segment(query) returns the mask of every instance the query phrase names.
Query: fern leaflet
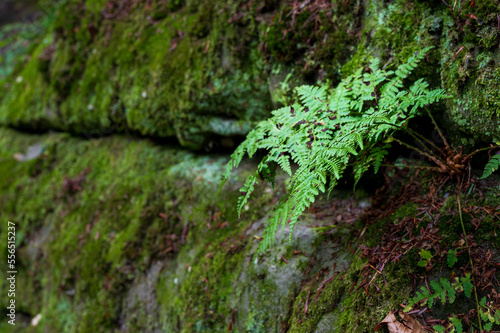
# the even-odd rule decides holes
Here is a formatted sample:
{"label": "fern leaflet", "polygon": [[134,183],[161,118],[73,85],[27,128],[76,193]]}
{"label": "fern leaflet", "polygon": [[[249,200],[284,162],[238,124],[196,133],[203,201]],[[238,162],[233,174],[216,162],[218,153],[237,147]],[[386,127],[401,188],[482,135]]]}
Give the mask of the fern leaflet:
{"label": "fern leaflet", "polygon": [[478,179],[484,179],[488,177],[494,172],[500,168],[500,154],[497,154],[493,156],[486,165],[482,176]]}

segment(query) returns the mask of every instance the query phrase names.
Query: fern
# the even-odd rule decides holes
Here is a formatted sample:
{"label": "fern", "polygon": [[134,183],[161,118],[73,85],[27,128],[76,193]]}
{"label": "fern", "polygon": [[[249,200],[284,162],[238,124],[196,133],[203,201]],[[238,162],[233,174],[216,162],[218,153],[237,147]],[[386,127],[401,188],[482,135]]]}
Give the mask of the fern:
{"label": "fern", "polygon": [[433,328],[436,332],[441,333],[447,332],[448,333],[463,333],[463,327],[462,323],[460,319],[453,316],[449,318],[450,324],[447,328],[441,325],[437,325],[433,326]]}
{"label": "fern", "polygon": [[447,257],[446,261],[449,268],[453,267],[453,266],[458,260],[456,256],[457,250],[454,250],[450,249],[447,254]]}
{"label": "fern", "polygon": [[[415,304],[427,305],[430,309],[438,298],[443,305],[454,302],[456,298],[456,291],[463,291],[467,298],[471,298],[473,287],[470,273],[467,273],[465,277],[460,278],[454,278],[451,282],[442,277],[439,281],[435,280],[430,282],[432,291],[424,287],[421,288],[421,292],[417,292],[415,297],[409,303],[404,310],[406,312],[410,311]],[[481,322],[484,322],[483,327],[486,332],[491,331],[493,324],[500,324],[500,311],[494,308],[486,302],[486,297],[484,297],[478,304],[479,315]],[[454,316],[450,316],[448,327],[437,325],[432,328],[437,332],[455,332],[459,333],[463,332],[462,321]]]}
{"label": "fern", "polygon": [[439,281],[435,280],[430,282],[433,292],[424,287],[421,288],[421,292],[417,292],[415,297],[410,300],[408,305],[405,307],[404,311],[408,313],[415,304],[425,304],[431,309],[436,299],[439,299],[443,305],[447,303],[453,303],[455,300],[457,291],[464,291],[465,295],[470,299],[473,287],[471,280],[470,273],[467,273],[465,277],[460,278],[454,278],[451,282],[443,277]]}
{"label": "fern", "polygon": [[488,177],[494,172],[500,168],[500,154],[497,154],[493,156],[486,165],[482,177],[481,175],[480,179],[484,179]]}
{"label": "fern", "polygon": [[254,189],[254,187],[257,183],[257,179],[256,176],[252,176],[248,177],[244,185],[240,190],[240,193],[243,195],[238,198],[238,203],[237,210],[240,218],[240,213],[242,209],[243,209],[249,198]]}
{"label": "fern", "polygon": [[[444,306],[447,303],[454,303],[457,291],[463,291],[466,297],[471,298],[473,287],[470,273],[467,273],[465,277],[460,278],[454,278],[451,282],[442,277],[439,281],[435,280],[430,282],[433,292],[424,287],[421,288],[421,292],[417,292],[415,297],[409,303],[405,308],[404,312],[410,311],[415,304],[427,305],[430,309],[434,304],[435,300],[439,299]],[[492,302],[488,302],[484,296],[478,304],[479,317],[485,332],[490,332],[494,324],[500,325],[500,310],[493,308]],[[454,316],[450,316],[447,328],[439,324],[432,327],[437,332],[452,332],[463,333],[463,328],[462,321]]]}
{"label": "fern", "polygon": [[481,320],[485,323],[483,327],[485,331],[491,331],[492,328],[494,324],[499,325],[500,325],[500,310],[492,308],[490,304],[487,303],[486,298],[487,297],[483,297],[479,303],[479,312]]}
{"label": "fern", "polygon": [[421,260],[416,264],[421,267],[426,267],[428,263],[429,263],[433,256],[430,251],[428,251],[424,249],[423,248],[420,252]]}
{"label": "fern", "polygon": [[[258,181],[266,181],[274,184],[275,170],[277,165],[291,176],[288,188],[288,195],[280,201],[268,221],[258,252],[262,252],[272,245],[278,229],[289,225],[291,238],[293,229],[303,211],[309,207],[320,193],[324,193],[329,183],[329,190],[333,189],[343,174],[352,158],[359,156],[355,163],[355,177],[356,183],[372,164],[377,172],[390,145],[379,146],[378,143],[388,138],[393,132],[406,126],[408,120],[416,115],[420,107],[448,97],[444,90],[428,90],[428,84],[421,79],[415,82],[405,91],[403,81],[426,55],[429,48],[413,55],[395,71],[387,71],[379,68],[379,59],[372,60],[366,73],[362,68],[344,80],[335,88],[307,86],[296,88],[299,102],[273,111],[271,118],[260,122],[231,156],[221,186],[229,176],[231,169],[238,166],[246,153],[251,158],[260,148],[268,152],[259,165],[255,174],[251,175],[241,190],[242,196],[238,203],[238,215],[245,206]],[[297,164],[297,169],[292,173],[291,163]]]}
{"label": "fern", "polygon": [[390,144],[386,143],[384,146],[380,147],[378,146],[368,150],[366,150],[365,154],[361,155],[361,158],[356,161],[354,168],[354,174],[355,182],[354,186],[355,188],[364,173],[369,169],[372,164],[373,166],[375,175],[377,173],[385,157],[388,153],[387,149],[390,148]]}

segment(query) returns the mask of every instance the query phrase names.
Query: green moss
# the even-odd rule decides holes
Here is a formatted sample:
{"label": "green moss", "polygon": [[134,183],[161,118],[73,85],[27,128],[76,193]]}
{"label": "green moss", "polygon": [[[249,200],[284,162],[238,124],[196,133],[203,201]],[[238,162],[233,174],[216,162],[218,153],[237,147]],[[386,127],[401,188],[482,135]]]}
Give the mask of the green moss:
{"label": "green moss", "polygon": [[[101,12],[113,11],[101,1],[72,0],[60,8],[57,16],[44,40],[31,55],[31,60],[13,76],[22,77],[22,82],[13,82],[6,86],[6,93],[0,107],[0,119],[2,123],[20,127],[43,129],[54,128],[89,135],[104,135],[114,131],[132,130],[143,135],[162,137],[176,136],[183,145],[199,149],[213,135],[227,135],[227,130],[209,125],[213,119],[234,120],[237,124],[230,124],[231,135],[245,135],[249,130],[248,122],[261,118],[270,111],[271,102],[268,91],[265,64],[257,50],[258,38],[255,24],[232,24],[227,22],[239,9],[240,1],[214,3],[194,2],[186,6],[163,6],[158,2],[153,7],[137,6],[127,9],[127,18],[117,13],[113,19],[102,18]],[[152,21],[152,13],[164,12],[159,21]],[[251,18],[254,13],[246,12],[245,18]]]}
{"label": "green moss", "polygon": [[[495,14],[499,9],[498,4],[491,2],[486,2],[472,6],[471,1],[466,1],[458,6],[452,13],[453,20],[446,27],[445,33],[449,36],[443,49],[443,68],[441,76],[443,85],[456,98],[448,100],[448,113],[451,120],[458,127],[453,139],[459,144],[470,146],[478,143],[488,143],[492,141],[499,141],[500,137],[498,120],[500,115],[498,80],[499,76],[498,65],[499,58],[494,49],[498,44],[499,33],[497,27],[498,21]],[[471,18],[471,14],[478,19]],[[475,141],[467,140],[473,138]]]}
{"label": "green moss", "polygon": [[289,64],[295,61],[295,76],[310,84],[328,79],[335,84],[340,81],[340,68],[353,54],[359,41],[356,35],[360,29],[363,8],[359,3],[344,3],[336,0],[330,7],[308,6],[299,9],[288,5],[281,8],[266,30],[264,38],[267,52],[278,62]]}
{"label": "green moss", "polygon": [[392,223],[397,224],[401,222],[401,220],[407,217],[416,215],[418,211],[417,210],[417,206],[414,202],[410,202],[405,204],[394,212],[391,216],[390,219],[394,222]]}
{"label": "green moss", "polygon": [[[474,47],[470,46],[470,51],[464,50],[461,55],[456,58],[451,59],[445,64],[447,71],[443,73],[443,81],[445,85],[456,98],[448,102],[449,111],[452,120],[457,124],[460,131],[470,133],[475,140],[481,142],[496,142],[500,140],[500,134],[498,131],[498,119],[500,115],[499,90],[498,91],[500,73],[497,69],[498,58],[488,51],[483,54],[484,59],[482,63],[486,62],[485,68],[481,63],[478,64],[472,57]],[[464,138],[457,143],[467,146],[471,146],[478,143],[473,141],[471,142]]]}
{"label": "green moss", "polygon": [[[409,282],[406,274],[410,271],[406,264],[391,265],[385,273],[389,286],[380,288],[382,292],[378,293],[374,290],[366,293],[364,289],[359,290],[355,287],[363,279],[360,270],[367,262],[358,258],[353,261],[347,271],[326,284],[316,300],[317,281],[311,281],[297,297],[290,322],[291,323],[290,332],[315,332],[317,328],[325,318],[331,318],[328,325],[323,323],[325,331],[334,332],[360,332],[371,331],[389,312],[393,306],[408,299],[410,293]],[[309,297],[307,313],[304,314],[305,299]],[[377,284],[384,283],[380,277],[373,281]]]}
{"label": "green moss", "polygon": [[[65,134],[27,135],[0,128],[0,170],[8,170],[13,177],[0,177],[0,200],[5,203],[0,218],[17,222],[19,310],[32,317],[41,312],[43,316],[39,329],[62,332],[83,331],[107,331],[121,327],[132,329],[160,329],[173,332],[195,332],[227,330],[231,321],[235,331],[275,331],[290,322],[290,331],[313,332],[320,327],[327,327],[332,331],[369,331],[396,305],[410,298],[408,275],[424,272],[415,263],[420,259],[417,248],[409,252],[399,262],[387,264],[384,270],[389,286],[385,287],[380,276],[374,280],[380,291],[351,288],[364,280],[363,268],[367,261],[347,251],[337,253],[333,260],[328,242],[335,241],[343,249],[358,237],[349,227],[323,227],[321,236],[312,237],[304,231],[319,223],[311,214],[304,214],[302,223],[296,227],[292,245],[288,245],[286,236],[249,271],[250,263],[262,227],[248,221],[260,221],[266,209],[249,209],[238,222],[235,213],[237,182],[228,184],[220,199],[215,199],[218,178],[224,167],[225,159],[211,156],[198,156],[168,147],[159,147],[147,141],[118,136],[89,141],[73,138]],[[388,225],[418,213],[415,203],[407,203],[387,218],[369,225],[354,224],[356,230],[366,229],[364,239],[372,241],[366,245],[377,246]],[[444,242],[451,245],[462,232],[454,214],[444,214],[436,225]],[[317,287],[327,276],[315,279],[321,268],[331,267],[335,261],[339,270],[346,264],[347,270],[327,283],[316,300]],[[495,244],[495,220],[484,218],[480,232],[476,232],[476,242]],[[484,192],[484,201],[472,191],[470,198],[464,196],[463,204],[466,208],[473,203],[496,206],[499,200],[494,191]],[[276,194],[261,187],[250,207],[264,207]],[[21,163],[14,158],[36,145],[44,147],[38,157]],[[303,286],[301,281],[311,258],[293,254],[296,250],[316,255],[317,260]],[[467,232],[475,233],[469,214],[463,214]],[[444,209],[452,209],[456,198],[449,197]],[[305,298],[309,298],[308,311],[304,314]],[[469,260],[462,254],[459,264]],[[285,264],[282,255],[290,262]]]}
{"label": "green moss", "polygon": [[[9,70],[10,76],[4,82],[3,100],[0,104],[0,122],[23,128],[59,129],[92,136],[101,136],[116,131],[131,131],[154,137],[177,137],[183,146],[198,148],[221,136],[244,135],[252,126],[252,121],[264,118],[272,106],[285,102],[290,88],[298,84],[328,81],[333,84],[367,62],[369,56],[381,57],[390,66],[398,66],[410,55],[426,46],[437,46],[410,80],[423,77],[434,86],[443,86],[455,97],[448,100],[446,115],[437,115],[448,120],[450,138],[454,143],[471,146],[484,142],[499,141],[498,56],[494,50],[498,42],[497,18],[498,4],[488,2],[474,5],[468,0],[452,10],[444,5],[419,1],[399,0],[390,4],[382,3],[336,2],[329,8],[304,7],[292,15],[292,7],[266,2],[251,6],[241,1],[202,2],[156,1],[150,6],[138,6],[122,9],[127,15],[120,13],[118,8],[104,8],[105,1],[71,0],[61,7],[44,40],[30,52],[31,60],[22,66]],[[274,66],[286,66],[282,76],[269,74]]]}
{"label": "green moss", "polygon": [[[53,134],[40,136],[20,134],[7,129],[0,129],[0,169],[8,170],[11,177],[0,177],[0,200],[6,203],[1,212],[2,219],[16,222],[18,242],[18,309],[31,318],[41,312],[40,329],[62,332],[105,332],[124,325],[130,329],[159,328],[175,332],[226,330],[231,319],[241,332],[246,328],[268,330],[281,324],[272,311],[286,308],[287,297],[300,281],[297,268],[290,273],[282,266],[283,274],[268,269],[282,262],[280,255],[249,274],[250,259],[258,243],[246,230],[249,221],[260,220],[264,212],[260,209],[252,209],[245,213],[242,220],[237,222],[235,184],[228,184],[218,201],[215,195],[226,159],[195,155],[167,147],[158,147],[151,143],[118,136],[90,141],[76,139],[64,134]],[[36,145],[43,146],[41,155],[21,163],[13,158]],[[142,299],[130,304],[134,290],[148,284],[153,301]],[[252,205],[262,207],[273,198],[273,193],[260,190]],[[134,315],[147,303],[157,312],[147,316]],[[163,267],[146,283],[140,280],[147,276],[159,261]],[[292,267],[304,267],[298,258],[290,259]],[[288,256],[289,247],[283,245],[280,251]],[[285,280],[279,286],[275,281],[280,278]],[[244,299],[248,308],[239,305]],[[262,278],[262,274],[269,274],[269,279]]]}
{"label": "green moss", "polygon": [[[500,136],[498,132],[499,104],[498,79],[500,75],[498,71],[498,55],[494,50],[498,43],[497,17],[492,13],[498,12],[498,4],[489,2],[471,7],[470,0],[452,10],[442,4],[431,4],[419,1],[400,0],[389,4],[373,2],[365,8],[363,29],[360,34],[362,42],[350,60],[343,65],[342,74],[347,75],[367,62],[368,56],[381,57],[386,65],[394,67],[399,65],[412,54],[427,46],[436,46],[433,50],[427,54],[426,60],[409,81],[424,77],[433,86],[443,86],[454,98],[447,100],[446,116],[441,109],[435,111],[439,119],[447,120],[447,128],[450,139],[454,144],[470,147],[492,142],[499,141]],[[469,18],[473,14],[477,19]]]}
{"label": "green moss", "polygon": [[360,68],[364,66],[369,63],[370,58],[368,53],[366,49],[366,42],[363,40],[360,44],[359,42],[356,52],[350,59],[347,63],[344,64],[341,70],[343,78],[353,74]]}
{"label": "green moss", "polygon": [[[186,186],[189,180],[178,177],[178,171],[171,166],[190,155],[167,148],[162,149],[146,143],[119,138],[79,143],[74,139],[60,134],[41,137],[17,135],[8,130],[2,129],[0,168],[9,170],[12,177],[2,177],[2,202],[8,203],[2,210],[2,219],[16,221],[19,239],[25,240],[19,247],[19,308],[33,316],[40,312],[43,314],[43,326],[54,331],[106,331],[116,326],[121,304],[121,291],[135,276],[149,267],[152,259],[159,257],[170,246],[180,247],[184,221],[191,220],[188,242],[206,228],[203,224],[195,225],[194,220],[204,221],[197,214],[206,214],[207,204],[199,187],[215,180],[209,179],[192,188]],[[22,163],[14,160],[13,153],[24,153],[29,145],[41,144],[46,148],[40,157]],[[81,190],[68,188],[67,182],[74,182]],[[41,163],[40,171],[34,175],[31,169]],[[167,220],[161,217],[160,212],[168,215]],[[198,165],[198,176],[204,173]],[[216,183],[210,183],[214,192]],[[70,324],[68,316],[75,320]],[[227,204],[236,204],[230,199]],[[222,163],[218,163],[218,173]]]}
{"label": "green moss", "polygon": [[[15,126],[23,127],[30,123],[30,127],[37,129],[49,126],[58,127],[58,123],[55,117],[55,96],[52,91],[38,71],[38,64],[34,61],[30,61],[18,74],[16,80],[11,82],[9,91],[4,96],[0,108],[0,121],[4,124],[9,123]],[[38,57],[42,52],[45,46],[51,43],[52,40],[48,36],[42,44],[38,45],[33,53],[33,57]]]}
{"label": "green moss", "polygon": [[[366,10],[367,19],[363,34],[369,42],[366,47],[368,52],[383,59],[385,65],[395,68],[406,61],[408,57],[426,47],[436,46],[443,28],[443,24],[446,19],[446,11],[442,8],[424,2],[400,0],[386,5],[381,3],[371,3]],[[439,85],[438,63],[440,54],[436,50],[432,50],[427,54],[426,61],[421,63],[417,72],[413,73],[409,80],[411,81],[423,77],[433,86]],[[362,49],[360,56],[367,52]]]}
{"label": "green moss", "polygon": [[[308,268],[309,258],[294,258],[294,250],[307,248],[309,253],[321,253],[332,232],[316,237],[307,247],[300,238],[291,246],[281,243],[265,256],[259,257],[252,273],[248,270],[260,229],[246,229],[250,222],[260,221],[267,208],[250,209],[238,223],[234,210],[236,197],[230,188],[216,200],[215,191],[225,158],[199,156],[122,136],[100,138],[114,131],[129,131],[156,137],[176,136],[184,146],[198,148],[216,135],[230,136],[247,133],[253,121],[264,117],[271,104],[288,103],[291,88],[300,83],[328,80],[332,83],[366,63],[369,56],[381,56],[396,67],[412,53],[429,45],[437,46],[416,76],[424,76],[435,86],[442,84],[457,98],[449,103],[450,131],[469,131],[464,141],[472,146],[471,137],[485,141],[496,138],[498,111],[497,31],[492,26],[496,21],[492,5],[478,4],[473,13],[482,20],[464,20],[468,2],[453,13],[439,4],[400,0],[390,4],[374,3],[364,8],[360,4],[339,2],[331,12],[320,11],[318,31],[307,10],[290,26],[289,7],[282,7],[269,28],[258,12],[239,1],[203,2],[156,1],[149,7],[127,8],[127,19],[119,14],[111,20],[103,16],[105,1],[86,1],[87,11],[82,11],[83,0],[71,0],[64,6],[42,42],[31,50],[31,61],[9,69],[10,78],[0,89],[7,89],[0,106],[0,121],[11,126],[40,129],[55,128],[101,139],[85,141],[62,134],[31,136],[0,128],[0,175],[0,185],[1,219],[16,221],[19,246],[19,309],[30,317],[42,312],[43,318],[38,330],[59,332],[161,329],[171,332],[226,331],[231,322],[235,331],[277,331],[290,322],[290,331],[313,332],[321,327],[333,331],[369,331],[396,305],[410,298],[408,274],[424,270],[416,266],[419,256],[417,248],[408,252],[401,262],[388,265],[384,271],[389,284],[379,294],[351,288],[362,280],[361,268],[367,263],[355,255],[341,259],[352,263],[343,276],[330,281],[315,300],[319,281],[312,280],[299,287],[302,275]],[[386,226],[418,213],[416,203],[405,204],[389,217],[366,226],[367,246],[378,246]],[[463,232],[454,210],[456,197],[448,197],[437,225],[442,240],[451,245]],[[478,242],[498,247],[496,220],[486,216],[475,236]],[[142,276],[151,276],[148,301],[130,291],[133,286],[143,286]],[[20,162],[14,157],[41,143],[43,153],[31,160]],[[250,205],[265,208],[275,194],[261,191]],[[499,206],[495,189],[484,198],[474,197],[480,205]],[[467,233],[475,232],[470,214],[463,214]],[[335,233],[345,241],[354,237],[346,228]],[[324,263],[332,264],[330,257],[313,266],[316,274]],[[154,305],[153,315],[143,308],[147,301]],[[162,265],[154,275],[151,271],[157,261]],[[464,197],[464,207],[473,202]],[[465,48],[453,58],[461,44]],[[266,77],[274,63],[271,79]],[[310,307],[304,315],[306,298]],[[416,230],[428,224],[424,219]],[[468,259],[461,255],[458,265]],[[355,228],[366,228],[358,222]],[[382,283],[378,276],[373,283]]]}

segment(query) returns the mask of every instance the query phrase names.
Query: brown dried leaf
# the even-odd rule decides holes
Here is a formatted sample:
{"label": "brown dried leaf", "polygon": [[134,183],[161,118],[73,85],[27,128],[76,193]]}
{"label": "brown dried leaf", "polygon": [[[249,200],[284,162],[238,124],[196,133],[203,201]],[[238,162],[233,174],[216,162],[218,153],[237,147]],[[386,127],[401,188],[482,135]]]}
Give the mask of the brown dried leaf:
{"label": "brown dried leaf", "polygon": [[399,311],[399,314],[403,320],[406,326],[408,326],[412,331],[410,332],[417,333],[425,333],[426,331],[418,321],[410,316],[409,314],[402,312],[404,311]]}
{"label": "brown dried leaf", "polygon": [[179,38],[174,38],[171,43],[171,45],[169,49],[171,51],[173,51],[177,46],[179,42]]}
{"label": "brown dried leaf", "polygon": [[376,326],[375,330],[379,330],[382,325],[386,324],[390,333],[424,333],[426,332],[419,322],[407,314],[399,310],[399,314],[403,319],[403,323],[399,322],[392,311]]}

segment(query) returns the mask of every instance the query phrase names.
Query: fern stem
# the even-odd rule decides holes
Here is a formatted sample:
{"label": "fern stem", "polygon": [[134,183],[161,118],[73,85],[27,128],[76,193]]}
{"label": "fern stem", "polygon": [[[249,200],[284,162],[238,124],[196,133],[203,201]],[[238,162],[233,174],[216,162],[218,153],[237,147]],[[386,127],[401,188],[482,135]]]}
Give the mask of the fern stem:
{"label": "fern stem", "polygon": [[[409,129],[406,129],[409,134],[419,143],[423,146],[428,153],[428,154],[433,156],[440,161],[443,165],[447,165],[446,161],[445,161],[438,156],[433,153],[432,150],[427,147],[419,138],[414,135],[414,133],[417,134],[417,133]],[[433,146],[437,148],[436,146],[435,146],[431,143]],[[439,151],[439,148],[438,149]]]}
{"label": "fern stem", "polygon": [[[433,147],[441,153],[443,153],[443,151],[431,141],[420,134],[419,133],[408,128],[405,129],[410,133],[410,136],[412,132],[413,134],[418,136]],[[418,141],[421,141],[416,138],[414,138]]]}
{"label": "fern stem", "polygon": [[[431,166],[419,166],[403,165],[405,166],[400,165],[382,164],[380,164],[380,166],[396,168],[404,167],[405,168],[423,169],[428,169],[441,170],[437,167]],[[353,163],[349,165],[354,165],[354,163]]]}
{"label": "fern stem", "polygon": [[[458,192],[457,201],[458,205],[459,217],[464,235],[470,262],[471,266],[472,273],[474,272],[474,268],[471,254],[464,225],[463,221],[462,214],[460,199],[460,191]],[[477,285],[473,284],[474,291],[477,309],[478,320],[480,331],[482,331],[482,323],[481,319],[480,314],[479,302],[477,294],[476,286]]]}
{"label": "fern stem", "polygon": [[[393,127],[398,130],[399,130],[403,127],[397,125],[386,122],[381,121],[379,122],[373,123],[373,125],[388,125]],[[372,128],[370,126],[370,128],[368,130]]]}
{"label": "fern stem", "polygon": [[445,137],[441,131],[439,127],[436,122],[431,113],[427,107],[423,108],[425,109],[430,118],[444,143],[447,148],[449,148],[449,145]]}
{"label": "fern stem", "polygon": [[487,150],[498,148],[500,148],[500,146],[496,145],[497,146],[487,147],[481,148],[476,150],[468,155],[468,157],[471,157],[480,152]]}
{"label": "fern stem", "polygon": [[400,144],[407,147],[408,148],[416,151],[420,154],[426,157],[430,160],[432,161],[442,169],[446,170],[448,166],[444,163],[434,156],[427,153],[418,148],[415,147],[400,140],[393,137],[394,140]]}

